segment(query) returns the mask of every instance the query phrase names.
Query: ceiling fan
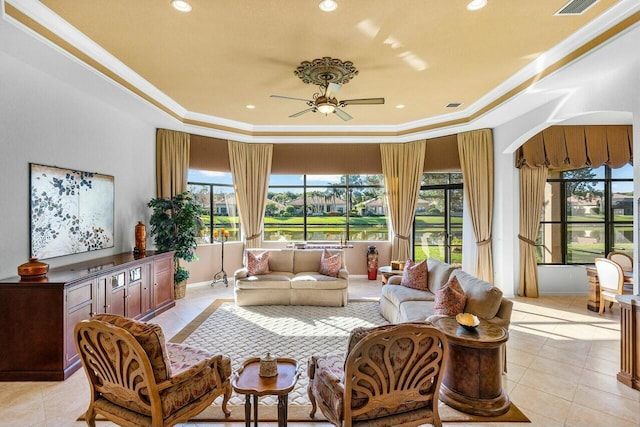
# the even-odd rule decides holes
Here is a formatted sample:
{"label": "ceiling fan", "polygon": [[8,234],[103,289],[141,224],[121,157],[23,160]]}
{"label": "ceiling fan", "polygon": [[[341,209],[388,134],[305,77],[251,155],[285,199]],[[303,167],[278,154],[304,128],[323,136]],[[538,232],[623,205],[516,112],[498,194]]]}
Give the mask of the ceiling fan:
{"label": "ceiling fan", "polygon": [[344,106],[351,105],[384,104],[384,98],[372,98],[350,99],[340,101],[335,97],[342,85],[335,83],[327,83],[329,84],[319,86],[320,92],[315,93],[312,100],[276,95],[270,97],[303,101],[310,107],[306,109],[291,115],[288,117],[297,117],[309,112],[319,112],[326,115],[334,113],[344,121],[351,120],[353,117],[343,110]]}
{"label": "ceiling fan", "polygon": [[319,92],[315,93],[312,100],[278,95],[272,95],[270,97],[303,101],[310,107],[306,109],[291,115],[288,117],[297,117],[309,112],[319,112],[326,115],[334,113],[344,121],[350,121],[353,117],[343,110],[344,106],[351,105],[384,104],[384,98],[371,98],[349,99],[339,101],[336,96],[343,84],[348,83],[351,78],[358,74],[358,70],[354,67],[352,62],[326,57],[310,61],[305,61],[293,72],[305,83],[313,83],[319,85]]}

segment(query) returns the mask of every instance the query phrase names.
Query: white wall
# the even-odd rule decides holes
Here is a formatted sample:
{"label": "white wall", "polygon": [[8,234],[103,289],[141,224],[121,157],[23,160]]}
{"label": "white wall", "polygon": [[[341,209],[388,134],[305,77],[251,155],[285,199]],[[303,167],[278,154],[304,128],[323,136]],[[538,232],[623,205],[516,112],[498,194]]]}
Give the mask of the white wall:
{"label": "white wall", "polygon": [[[548,78],[536,86],[536,92],[548,95],[548,101],[523,115],[494,128],[494,145],[496,165],[495,202],[493,234],[496,284],[507,294],[511,287],[517,295],[519,276],[519,252],[518,243],[519,221],[519,196],[518,173],[514,163],[514,154],[517,148],[538,132],[552,125],[567,123],[610,124],[606,119],[608,114],[632,118],[634,134],[634,152],[638,153],[640,148],[640,62],[630,54],[628,64],[612,64],[606,60],[608,46],[589,55],[583,62],[566,67],[561,73],[575,76],[574,87],[560,86],[556,80],[557,75]],[[540,295],[563,294],[584,294],[589,292],[585,269],[579,266],[538,266]],[[635,28],[624,40],[630,53],[640,39],[640,30]],[[640,194],[640,164],[636,161],[634,168],[634,190],[636,199]],[[598,64],[587,73],[580,69],[587,63]],[[637,237],[634,242],[636,263],[638,259],[639,243]],[[634,214],[634,229],[637,229],[637,205]],[[519,96],[508,102],[519,102]],[[637,280],[635,293],[639,294]]]}
{"label": "white wall", "polygon": [[155,127],[123,112],[117,110],[99,100],[28,65],[0,50],[0,194],[2,217],[0,224],[0,278],[15,276],[17,266],[27,261],[30,255],[29,240],[29,162],[108,174],[115,176],[115,248],[45,260],[53,267],[93,258],[132,250],[134,239],[134,227],[139,219],[147,223],[150,214],[145,202],[155,195]]}

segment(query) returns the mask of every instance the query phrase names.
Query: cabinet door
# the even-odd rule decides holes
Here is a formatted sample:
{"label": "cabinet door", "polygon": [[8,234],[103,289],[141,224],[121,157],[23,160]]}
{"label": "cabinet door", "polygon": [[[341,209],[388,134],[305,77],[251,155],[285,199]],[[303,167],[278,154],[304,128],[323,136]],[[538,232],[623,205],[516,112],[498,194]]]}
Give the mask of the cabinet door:
{"label": "cabinet door", "polygon": [[152,263],[146,263],[141,266],[142,267],[141,294],[141,302],[142,314],[145,315],[151,312],[153,307],[152,292],[152,285],[153,281],[152,274]]}
{"label": "cabinet door", "polygon": [[171,253],[165,255],[156,257],[154,264],[154,285],[153,292],[154,310],[172,301],[174,296],[173,277],[173,257]]}
{"label": "cabinet door", "polygon": [[67,288],[65,297],[66,303],[65,334],[64,344],[65,348],[65,368],[79,360],[75,345],[74,329],[76,324],[81,321],[92,317],[96,312],[95,280],[87,280],[71,286]]}
{"label": "cabinet door", "polygon": [[137,266],[128,270],[127,284],[125,294],[126,309],[125,313],[127,317],[133,318],[137,318],[141,316],[143,311],[142,306],[142,286],[143,270],[142,266]]}
{"label": "cabinet door", "polygon": [[116,273],[111,274],[110,278],[111,286],[110,288],[111,292],[110,296],[111,300],[109,313],[125,316],[126,314],[125,302],[126,294],[126,271],[121,271]]}

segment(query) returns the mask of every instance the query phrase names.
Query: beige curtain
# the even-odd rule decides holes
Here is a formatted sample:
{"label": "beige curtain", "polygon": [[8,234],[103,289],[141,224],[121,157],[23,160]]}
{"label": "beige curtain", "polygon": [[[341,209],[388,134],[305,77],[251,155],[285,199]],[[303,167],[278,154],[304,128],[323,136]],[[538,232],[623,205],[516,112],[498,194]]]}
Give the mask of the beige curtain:
{"label": "beige curtain", "polygon": [[535,251],[535,241],[537,237],[540,223],[540,213],[543,206],[545,195],[545,187],[549,168],[543,167],[533,168],[527,166],[520,168],[519,175],[520,200],[519,235],[520,268],[519,289],[519,296],[538,297],[537,263]]}
{"label": "beige curtain", "polygon": [[426,140],[409,143],[391,144],[380,144],[382,165],[389,216],[393,237],[391,260],[402,260],[410,259],[411,247],[411,242],[410,238],[415,212],[416,203],[420,187],[423,169]]}
{"label": "beige curtain", "polygon": [[190,135],[187,133],[164,129],[158,129],[156,135],[156,188],[157,197],[166,198],[170,198],[187,190],[187,175],[189,167],[190,143]]}
{"label": "beige curtain", "polygon": [[228,141],[230,166],[232,173],[239,217],[245,239],[245,247],[250,248],[262,247],[263,224],[269,177],[271,172],[273,149],[272,144],[257,144]]}
{"label": "beige curtain", "polygon": [[465,200],[469,211],[476,240],[477,250],[476,276],[493,284],[492,246],[491,237],[492,228],[494,181],[494,163],[492,134],[490,128],[458,134],[458,147],[463,175]]}

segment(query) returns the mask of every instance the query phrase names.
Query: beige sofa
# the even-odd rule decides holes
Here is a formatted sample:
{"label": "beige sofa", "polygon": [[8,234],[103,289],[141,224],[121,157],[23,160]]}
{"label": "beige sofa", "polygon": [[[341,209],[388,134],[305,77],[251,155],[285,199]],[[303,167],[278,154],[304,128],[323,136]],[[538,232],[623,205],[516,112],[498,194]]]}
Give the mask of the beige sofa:
{"label": "beige sofa", "polygon": [[345,266],[345,255],[343,250],[329,250],[333,254],[340,253],[342,260],[342,265],[337,277],[323,275],[318,272],[321,258],[322,250],[272,249],[247,249],[257,253],[270,252],[268,262],[270,273],[264,275],[248,276],[246,266],[236,271],[234,275],[234,295],[236,304],[240,306],[261,305],[304,305],[327,306],[346,306],[348,297],[348,272]]}
{"label": "beige sofa", "polygon": [[428,272],[428,291],[409,288],[400,285],[402,276],[392,276],[386,285],[382,286],[380,304],[383,317],[393,323],[423,321],[434,314],[435,292],[448,282],[450,276],[455,276],[465,292],[467,299],[464,311],[471,313],[492,323],[509,328],[513,302],[502,297],[502,291],[498,288],[465,272],[437,259],[429,258],[427,262]]}

